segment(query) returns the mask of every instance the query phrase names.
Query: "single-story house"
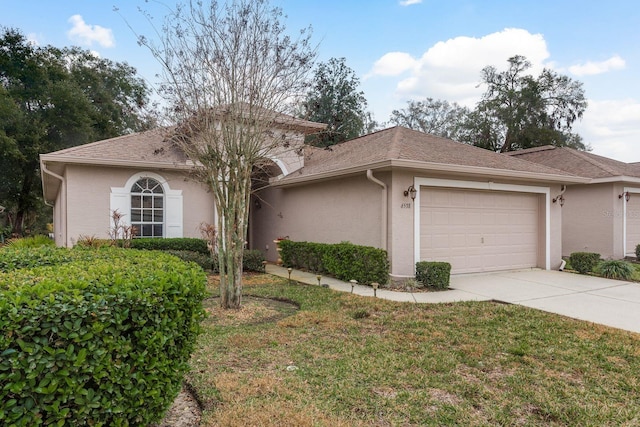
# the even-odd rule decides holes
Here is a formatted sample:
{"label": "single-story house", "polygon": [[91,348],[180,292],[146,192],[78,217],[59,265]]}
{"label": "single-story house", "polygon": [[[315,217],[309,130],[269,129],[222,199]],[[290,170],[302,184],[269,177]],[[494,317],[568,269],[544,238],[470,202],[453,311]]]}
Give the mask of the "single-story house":
{"label": "single-story house", "polygon": [[[203,223],[216,224],[214,198],[207,186],[192,178],[193,163],[170,139],[170,130],[158,129],[95,142],[46,154],[41,154],[40,158],[44,200],[54,208],[54,236],[56,244],[63,246],[73,246],[77,240],[83,236],[108,237],[113,225],[111,217],[114,210],[124,215],[123,219],[124,225],[134,225],[140,237],[201,237],[200,227]],[[326,125],[293,118],[288,115],[276,120],[272,136],[285,140],[294,147],[303,146],[305,134],[325,129]],[[274,153],[273,162],[285,172],[301,167],[299,156],[292,150]]]}
{"label": "single-story house", "polygon": [[581,251],[596,252],[606,259],[620,259],[626,256],[635,256],[635,248],[640,242],[640,163],[626,163],[586,152],[564,147],[544,146],[509,153],[511,157],[526,160],[574,174],[589,178],[589,183],[569,185],[562,197],[563,204],[562,227],[563,231],[562,238],[563,255],[567,256],[574,252]]}
{"label": "single-story house", "polygon": [[[504,155],[401,127],[390,128],[323,149],[303,145],[304,133],[319,131],[319,124],[299,121],[297,128],[283,130],[295,149],[274,155],[267,176],[269,185],[256,191],[251,204],[248,247],[264,251],[268,260],[275,261],[278,255],[273,241],[284,236],[293,240],[334,243],[344,241],[386,249],[390,257],[392,278],[399,279],[413,277],[416,262],[422,260],[443,260],[451,263],[453,274],[535,267],[550,269],[560,266],[562,252],[562,208],[557,201],[566,185],[587,184],[589,179],[559,169]],[[56,243],[69,246],[82,235],[105,236],[110,226],[109,215],[115,209],[126,214],[124,219],[146,231],[141,234],[160,237],[198,236],[200,222],[214,223],[215,213],[213,197],[204,186],[189,178],[190,161],[157,130],[89,144],[41,156],[45,200],[54,204]]]}

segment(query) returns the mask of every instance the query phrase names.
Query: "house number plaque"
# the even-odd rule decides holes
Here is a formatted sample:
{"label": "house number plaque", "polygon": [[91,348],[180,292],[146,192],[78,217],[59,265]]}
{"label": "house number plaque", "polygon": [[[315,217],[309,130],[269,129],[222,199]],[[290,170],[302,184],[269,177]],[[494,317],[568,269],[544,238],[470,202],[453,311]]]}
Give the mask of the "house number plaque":
{"label": "house number plaque", "polygon": [[411,207],[411,203],[401,203],[401,209],[410,209]]}

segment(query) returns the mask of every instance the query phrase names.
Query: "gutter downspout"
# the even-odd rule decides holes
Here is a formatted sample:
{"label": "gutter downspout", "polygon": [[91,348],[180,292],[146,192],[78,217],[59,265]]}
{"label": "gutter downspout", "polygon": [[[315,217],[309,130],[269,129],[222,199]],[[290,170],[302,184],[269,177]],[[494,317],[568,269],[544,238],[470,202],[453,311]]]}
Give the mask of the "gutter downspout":
{"label": "gutter downspout", "polygon": [[[67,246],[67,226],[66,203],[66,181],[64,177],[57,174],[48,169],[46,163],[43,161],[41,161],[41,169],[44,173],[49,175],[61,181],[61,195],[60,199],[62,203],[60,210],[60,214],[65,224],[60,224],[62,228],[61,237],[62,242],[65,247]],[[50,207],[54,208],[54,215],[55,213],[55,204],[49,203],[44,196],[44,190],[43,193],[43,199],[45,204]],[[55,226],[55,216],[54,219],[54,233],[56,233]],[[44,179],[43,181],[43,187],[44,185]]]}
{"label": "gutter downspout", "polygon": [[382,209],[381,213],[382,223],[382,233],[381,244],[382,248],[388,252],[387,242],[388,224],[388,202],[387,185],[383,182],[374,177],[371,169],[366,170],[366,176],[368,180],[380,186],[382,190]]}

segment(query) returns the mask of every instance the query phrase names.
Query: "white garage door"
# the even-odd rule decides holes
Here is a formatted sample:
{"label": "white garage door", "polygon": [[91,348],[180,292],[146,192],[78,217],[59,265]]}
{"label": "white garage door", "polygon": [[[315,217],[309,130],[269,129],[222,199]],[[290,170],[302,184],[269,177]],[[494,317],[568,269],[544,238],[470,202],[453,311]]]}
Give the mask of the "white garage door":
{"label": "white garage door", "polygon": [[452,264],[452,273],[462,273],[492,271],[536,267],[538,258],[539,225],[539,196],[535,194],[510,192],[449,189],[422,187],[420,195],[420,259],[431,261],[446,261]]}
{"label": "white garage door", "polygon": [[635,255],[635,249],[638,244],[640,244],[640,193],[632,193],[626,207],[626,230],[627,234],[626,241],[626,254],[631,255]]}

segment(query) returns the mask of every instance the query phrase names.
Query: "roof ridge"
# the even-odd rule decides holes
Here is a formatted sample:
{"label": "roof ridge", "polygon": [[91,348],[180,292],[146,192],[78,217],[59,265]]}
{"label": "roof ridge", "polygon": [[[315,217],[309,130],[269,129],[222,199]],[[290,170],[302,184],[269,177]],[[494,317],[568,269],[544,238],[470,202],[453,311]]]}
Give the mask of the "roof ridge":
{"label": "roof ridge", "polygon": [[560,147],[558,147],[551,145],[545,145],[543,146],[533,147],[525,149],[505,152],[500,154],[505,154],[511,156],[515,156],[523,154],[526,154],[534,152],[547,151],[556,149]]}
{"label": "roof ridge", "polygon": [[575,149],[570,149],[566,147],[560,147],[568,150],[567,152],[588,162],[597,167],[614,176],[624,175],[625,170],[620,173],[620,171],[616,171],[605,164],[598,161],[585,153]]}
{"label": "roof ridge", "polygon": [[388,158],[395,159],[399,158],[401,151],[400,135],[402,127],[395,126],[390,129],[392,134],[391,142],[388,147]]}

